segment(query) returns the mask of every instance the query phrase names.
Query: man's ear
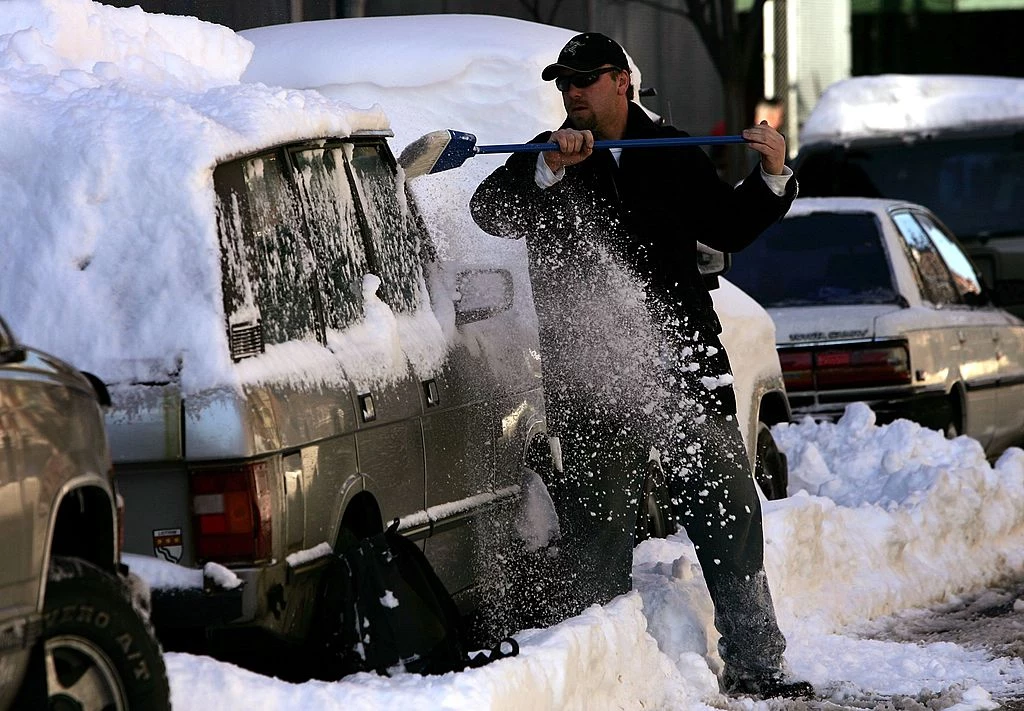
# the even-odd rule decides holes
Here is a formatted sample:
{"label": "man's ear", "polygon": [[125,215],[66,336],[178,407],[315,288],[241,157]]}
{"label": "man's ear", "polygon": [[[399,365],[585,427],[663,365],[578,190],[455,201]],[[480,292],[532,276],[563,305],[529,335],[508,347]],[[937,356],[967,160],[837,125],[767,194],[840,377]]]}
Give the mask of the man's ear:
{"label": "man's ear", "polygon": [[630,85],[630,75],[628,71],[620,71],[617,76],[617,93],[624,96],[627,92]]}

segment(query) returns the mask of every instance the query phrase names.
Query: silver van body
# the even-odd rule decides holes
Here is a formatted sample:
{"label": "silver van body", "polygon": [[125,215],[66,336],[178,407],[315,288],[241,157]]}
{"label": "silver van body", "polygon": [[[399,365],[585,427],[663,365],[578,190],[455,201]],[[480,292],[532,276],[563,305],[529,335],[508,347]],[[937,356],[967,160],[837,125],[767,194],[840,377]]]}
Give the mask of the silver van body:
{"label": "silver van body", "polygon": [[[214,387],[185,396],[176,372],[147,382],[109,383],[115,407],[107,421],[119,486],[127,502],[126,551],[192,569],[211,561],[227,566],[244,584],[227,590],[208,576],[203,589],[154,589],[154,619],[158,626],[256,627],[293,640],[303,640],[309,628],[321,568],[347,535],[366,536],[398,517],[401,531],[420,542],[448,589],[467,605],[481,580],[496,580],[489,526],[500,539],[513,526],[527,454],[547,449],[535,321],[528,281],[507,263],[461,264],[439,260],[411,200],[407,201],[384,133],[376,130],[341,139],[302,141],[278,146],[222,163],[215,170],[210,199],[217,202],[222,284],[206,284],[210,299],[223,301],[223,339],[209,348],[230,350],[240,385]],[[390,327],[402,353],[380,351],[366,332]]]}

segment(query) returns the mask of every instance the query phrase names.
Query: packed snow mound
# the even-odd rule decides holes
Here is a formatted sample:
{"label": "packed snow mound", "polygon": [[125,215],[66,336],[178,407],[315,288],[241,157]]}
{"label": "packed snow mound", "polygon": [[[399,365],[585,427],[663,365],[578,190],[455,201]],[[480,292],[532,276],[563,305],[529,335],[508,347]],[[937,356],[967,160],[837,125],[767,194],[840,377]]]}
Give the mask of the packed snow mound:
{"label": "packed snow mound", "polygon": [[1014,78],[959,75],[893,75],[855,77],[837,82],[825,90],[801,129],[800,144],[807,145],[824,141],[848,140],[861,137],[954,128],[963,128],[996,123],[1019,122],[1024,118],[1024,79]]}
{"label": "packed snow mound", "polygon": [[[257,48],[242,80],[296,88],[315,88],[325,95],[359,106],[381,105],[392,121],[396,152],[426,132],[442,129],[457,129],[475,134],[480,144],[523,142],[543,130],[552,130],[566,119],[561,97],[551,82],[543,82],[541,73],[576,31],[522,20],[490,15],[444,14],[341,19],[287,24],[245,30],[240,33]],[[630,59],[634,84],[640,85],[641,73]],[[488,167],[492,171],[496,162],[479,157],[474,161]],[[502,163],[507,155],[494,158]]]}
{"label": "packed snow mound", "polygon": [[136,8],[115,8],[85,0],[18,0],[5,3],[0,18],[0,109],[5,135],[0,141],[0,192],[4,197],[5,226],[0,273],[0,311],[22,341],[66,359],[110,382],[163,379],[178,370],[185,392],[235,382],[223,334],[225,321],[220,295],[220,262],[211,174],[218,161],[267,146],[305,137],[344,136],[360,129],[387,129],[387,120],[379,109],[358,110],[315,93],[239,83],[253,45],[228,29],[192,18],[147,14]]}
{"label": "packed snow mound", "polygon": [[[780,617],[786,626],[836,630],[854,621],[933,603],[951,594],[999,580],[1001,576],[1024,565],[1020,544],[1024,539],[1024,450],[1009,447],[992,466],[986,460],[980,443],[964,435],[948,441],[942,433],[902,419],[877,427],[875,414],[865,403],[852,403],[838,422],[815,422],[809,418],[798,424],[777,424],[771,432],[788,458],[790,469],[789,499],[765,504],[766,563]],[[806,605],[808,594],[833,602],[827,605]]]}
{"label": "packed snow mound", "polygon": [[138,7],[119,9],[82,0],[8,0],[0,17],[0,36],[6,39],[0,66],[5,70],[20,70],[29,75],[46,74],[59,81],[83,81],[88,85],[117,80],[142,87],[160,83],[176,84],[181,88],[200,91],[214,86],[237,83],[252,54],[252,46],[229,29],[187,17],[147,14]]}

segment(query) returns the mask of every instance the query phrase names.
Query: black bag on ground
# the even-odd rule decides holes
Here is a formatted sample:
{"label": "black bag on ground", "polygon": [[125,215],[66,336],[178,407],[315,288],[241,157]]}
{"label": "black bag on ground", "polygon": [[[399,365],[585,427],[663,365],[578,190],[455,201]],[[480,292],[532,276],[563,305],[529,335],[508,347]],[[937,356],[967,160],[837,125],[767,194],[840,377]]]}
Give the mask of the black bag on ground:
{"label": "black bag on ground", "polygon": [[385,532],[354,542],[332,565],[323,594],[330,597],[321,601],[341,623],[327,642],[329,677],[357,671],[373,671],[386,675],[396,671],[437,674],[481,666],[495,659],[519,653],[515,640],[505,640],[488,654],[480,653],[471,658],[465,650],[462,618],[455,603],[417,545],[397,532],[398,519]]}

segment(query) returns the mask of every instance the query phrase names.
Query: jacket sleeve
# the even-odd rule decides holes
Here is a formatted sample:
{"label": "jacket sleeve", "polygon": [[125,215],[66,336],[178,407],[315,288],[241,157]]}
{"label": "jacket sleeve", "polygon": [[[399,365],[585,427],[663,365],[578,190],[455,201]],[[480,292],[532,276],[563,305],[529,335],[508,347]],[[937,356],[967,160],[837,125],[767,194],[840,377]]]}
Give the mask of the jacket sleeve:
{"label": "jacket sleeve", "polygon": [[797,184],[795,177],[791,177],[786,186],[785,195],[777,196],[761,177],[759,163],[739,185],[733,187],[719,178],[712,162],[701,150],[695,161],[703,165],[693,166],[696,176],[691,188],[695,191],[698,209],[694,211],[696,232],[700,241],[720,251],[731,252],[740,251],[758,238],[766,229],[785,215],[796,195]]}
{"label": "jacket sleeve", "polygon": [[[470,210],[475,222],[486,232],[499,237],[520,238],[537,225],[542,215],[560,191],[560,184],[544,190],[537,186],[535,180],[536,153],[513,153],[506,162],[481,182],[470,200]],[[532,142],[545,142],[551,133],[545,133],[534,138]]]}

